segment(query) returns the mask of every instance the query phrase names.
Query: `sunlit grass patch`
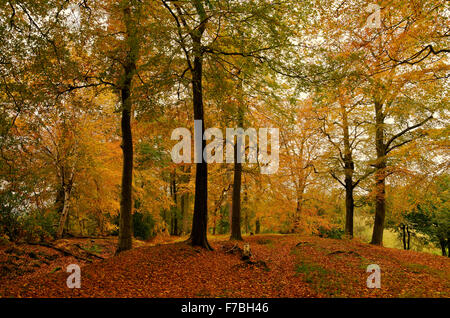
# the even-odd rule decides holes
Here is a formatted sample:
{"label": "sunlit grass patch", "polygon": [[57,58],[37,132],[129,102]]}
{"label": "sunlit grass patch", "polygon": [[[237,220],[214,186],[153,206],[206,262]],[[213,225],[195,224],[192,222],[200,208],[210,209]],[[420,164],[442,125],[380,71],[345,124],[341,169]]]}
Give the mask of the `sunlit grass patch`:
{"label": "sunlit grass patch", "polygon": [[318,292],[323,294],[329,297],[338,297],[341,293],[342,283],[338,279],[338,274],[334,271],[328,270],[319,264],[311,263],[303,260],[296,264],[296,276],[301,274],[304,276],[303,281],[311,285],[312,288]]}
{"label": "sunlit grass patch", "polygon": [[320,265],[316,264],[314,264],[302,261],[296,265],[296,272],[299,273],[309,274],[313,273],[317,273],[321,275],[324,275],[329,273],[325,268]]}

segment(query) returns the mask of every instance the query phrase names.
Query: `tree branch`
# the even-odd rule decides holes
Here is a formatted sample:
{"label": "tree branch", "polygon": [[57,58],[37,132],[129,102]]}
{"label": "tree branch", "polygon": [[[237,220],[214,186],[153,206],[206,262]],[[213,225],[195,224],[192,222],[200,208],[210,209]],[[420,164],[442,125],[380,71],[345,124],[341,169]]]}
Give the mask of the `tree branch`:
{"label": "tree branch", "polygon": [[430,120],[433,119],[433,116],[431,115],[421,122],[415,125],[408,127],[402,131],[395,135],[391,137],[389,141],[385,144],[386,153],[389,153],[392,149],[397,148],[404,143],[397,145],[389,149],[389,147],[393,141],[407,133],[423,125]]}

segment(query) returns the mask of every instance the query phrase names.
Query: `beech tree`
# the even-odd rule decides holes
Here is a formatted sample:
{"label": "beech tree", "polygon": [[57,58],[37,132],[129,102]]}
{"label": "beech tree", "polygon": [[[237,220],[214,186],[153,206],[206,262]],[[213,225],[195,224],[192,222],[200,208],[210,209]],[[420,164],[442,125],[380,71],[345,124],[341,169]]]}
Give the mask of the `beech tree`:
{"label": "beech tree", "polygon": [[[275,11],[270,2],[262,1],[255,3],[232,3],[232,7],[220,1],[209,1],[194,0],[186,2],[177,2],[163,1],[163,5],[169,12],[175,22],[176,41],[179,45],[187,66],[186,71],[190,71],[191,77],[192,98],[194,113],[194,120],[200,120],[202,124],[200,131],[195,133],[202,137],[205,129],[204,94],[203,90],[204,62],[207,57],[215,58],[216,61],[230,63],[223,58],[229,56],[241,56],[264,61],[264,53],[268,54],[286,38],[279,31],[283,28],[271,13],[282,14],[282,11]],[[211,249],[207,239],[208,210],[207,206],[208,198],[208,171],[206,162],[201,158],[207,142],[202,139],[202,149],[197,149],[199,161],[196,165],[196,173],[193,222],[190,240],[192,244]],[[242,39],[243,32],[254,35],[263,34],[262,41],[248,42],[248,46],[236,45],[237,50],[228,50],[224,47],[236,41],[235,35],[240,31],[238,41]],[[234,22],[234,26],[224,24],[224,28],[235,28],[234,32],[221,30],[221,19]],[[255,25],[262,28],[256,30]],[[271,23],[265,27],[264,23]],[[224,33],[223,39],[219,36]],[[285,9],[284,5],[279,7]]]}
{"label": "beech tree", "polygon": [[367,134],[367,115],[364,110],[364,97],[352,91],[348,92],[349,88],[344,87],[330,88],[328,94],[332,94],[329,103],[327,98],[318,100],[319,106],[317,111],[318,119],[321,123],[319,127],[320,132],[325,136],[331,147],[330,152],[326,152],[324,158],[329,164],[326,170],[345,190],[345,233],[350,237],[354,236],[353,225],[355,204],[354,191],[356,187],[374,172],[361,157],[367,156],[361,149],[366,145],[363,135]]}

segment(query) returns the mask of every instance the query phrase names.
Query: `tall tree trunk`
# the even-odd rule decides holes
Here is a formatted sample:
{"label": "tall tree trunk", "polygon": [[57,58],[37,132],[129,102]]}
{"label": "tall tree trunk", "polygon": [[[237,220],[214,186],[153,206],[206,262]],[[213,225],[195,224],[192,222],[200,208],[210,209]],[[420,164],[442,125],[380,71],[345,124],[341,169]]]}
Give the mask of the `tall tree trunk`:
{"label": "tall tree trunk", "polygon": [[411,234],[409,230],[409,226],[407,225],[406,224],[407,238],[407,250],[410,250],[410,244]]}
{"label": "tall tree trunk", "polygon": [[189,232],[188,225],[188,216],[189,200],[190,198],[189,193],[183,193],[181,196],[180,200],[182,219],[182,232],[183,234],[187,234]]}
{"label": "tall tree trunk", "polygon": [[345,200],[346,208],[345,229],[345,233],[349,236],[347,237],[353,238],[354,232],[354,207],[353,186],[353,182],[351,177],[346,176],[345,180],[346,202]]}
{"label": "tall tree trunk", "polygon": [[118,247],[116,253],[131,249],[132,247],[132,185],[133,163],[133,145],[131,125],[131,112],[132,108],[131,101],[131,91],[132,79],[136,70],[137,53],[138,49],[135,32],[135,27],[133,26],[130,7],[126,7],[123,12],[126,28],[126,39],[129,50],[127,54],[124,66],[123,80],[121,84],[121,92],[122,114],[121,122],[122,140],[123,163],[120,208],[119,233]]}
{"label": "tall tree trunk", "polygon": [[65,224],[66,224],[68,214],[70,205],[70,186],[64,186],[64,195],[63,206],[61,214],[58,225],[56,236],[58,239],[62,238],[63,233]]}
{"label": "tall tree trunk", "polygon": [[235,159],[234,168],[233,195],[232,193],[232,218],[231,231],[231,235],[230,239],[235,240],[242,240],[241,231],[241,187],[242,168],[242,164],[238,162],[237,157],[238,159],[238,150],[237,143],[236,141],[234,148]]}
{"label": "tall tree trunk", "polygon": [[76,168],[72,167],[70,174],[67,175],[67,171],[70,169],[66,169],[62,165],[60,171],[61,185],[61,189],[58,194],[57,200],[59,204],[58,208],[60,212],[60,217],[56,233],[56,238],[60,239],[63,235],[65,226],[66,225],[70,207],[70,203],[72,187],[74,181],[75,169]]}
{"label": "tall tree trunk", "polygon": [[447,256],[450,257],[450,238],[447,238],[447,247],[448,251]]}
{"label": "tall tree trunk", "polygon": [[202,84],[203,76],[203,56],[204,52],[201,41],[208,19],[206,12],[203,5],[203,1],[199,0],[192,0],[193,4],[196,10],[197,15],[200,21],[198,27],[191,31],[190,34],[192,41],[192,50],[194,57],[193,66],[188,62],[192,75],[193,103],[194,111],[194,120],[201,120],[201,128],[199,134],[202,138],[201,143],[201,154],[198,158],[200,162],[196,164],[195,196],[194,201],[194,210],[190,243],[194,246],[200,246],[210,250],[212,249],[207,239],[208,212],[207,205],[208,196],[207,193],[207,164],[203,159],[203,151],[206,145],[203,135],[205,128]]}
{"label": "tall tree trunk", "polygon": [[300,186],[299,187],[301,188],[297,188],[297,196],[296,209],[293,216],[293,225],[291,230],[289,231],[292,233],[296,233],[300,231],[301,218],[303,205],[303,201],[304,187]]}
{"label": "tall tree trunk", "polygon": [[406,235],[406,227],[403,223],[401,226],[402,232],[402,238],[403,246],[404,250],[407,250]]}
{"label": "tall tree trunk", "polygon": [[300,232],[301,225],[301,221],[303,210],[304,198],[306,187],[306,178],[307,178],[303,172],[302,172],[299,178],[296,189],[296,194],[297,200],[296,209],[294,213],[294,225],[292,229],[292,233],[296,233]]}
{"label": "tall tree trunk", "polygon": [[260,221],[258,217],[255,222],[255,234],[259,234],[260,232]]}
{"label": "tall tree trunk", "polygon": [[[226,230],[226,233],[229,233],[231,235],[232,214],[232,197],[233,191],[228,191],[227,194],[225,206],[228,213],[228,215],[225,215],[225,210],[222,216],[222,220],[225,222],[226,221],[228,222],[228,226]],[[225,217],[227,217],[227,220],[225,220]],[[226,234],[225,233],[221,233],[224,234]],[[234,175],[234,170],[233,173]]]}
{"label": "tall tree trunk", "polygon": [[447,256],[446,249],[446,247],[447,243],[445,239],[441,238],[439,240],[441,248],[442,256]]}
{"label": "tall tree trunk", "polygon": [[[250,217],[249,213],[249,209],[244,209],[245,213],[246,234],[250,233],[251,232]],[[243,204],[242,204],[244,207],[247,206],[248,200],[248,194],[245,180],[244,178],[243,185],[243,193],[244,195],[243,200]],[[242,212],[242,208],[241,206],[241,210]]]}
{"label": "tall tree trunk", "polygon": [[[234,177],[233,182],[232,205],[231,232],[230,240],[242,240],[241,229],[241,217],[242,219],[241,210],[241,196],[242,174],[242,164],[240,161],[241,155],[245,156],[245,149],[243,154],[241,154],[242,149],[238,149],[238,142],[239,136],[236,136],[236,141],[234,147]],[[241,95],[242,89],[242,82],[243,81],[239,80],[236,89],[239,102],[237,108],[237,119],[236,123],[238,127],[236,128],[244,128],[244,112]],[[245,145],[245,135],[242,138],[242,144]],[[239,76],[240,72],[240,68],[237,73]]]}
{"label": "tall tree trunk", "polygon": [[177,193],[176,176],[176,172],[174,171],[173,175],[172,173],[171,190],[174,202],[174,207],[171,214],[171,235],[177,236],[178,234],[178,202]]}
{"label": "tall tree trunk", "polygon": [[346,202],[345,200],[346,208],[345,229],[345,233],[351,238],[353,238],[354,218],[354,200],[353,193],[354,185],[353,181],[354,167],[350,142],[349,128],[347,110],[346,110],[343,102],[341,102],[341,110],[343,122],[342,130],[343,128],[344,154],[344,170],[345,180]]}
{"label": "tall tree trunk", "polygon": [[[202,157],[198,159],[201,161],[196,164],[195,197],[194,204],[194,210],[192,228],[190,240],[193,246],[200,246],[208,249],[212,249],[207,240],[207,222],[208,218],[207,203],[208,198],[207,191],[207,164]],[[203,64],[201,45],[201,35],[199,36],[192,36],[194,44],[194,51],[195,55],[192,72],[193,103],[194,109],[194,119],[202,121],[200,136],[202,136],[205,129],[204,124],[204,114],[202,88],[202,68]],[[202,152],[206,145],[206,141],[202,138],[201,146]]]}
{"label": "tall tree trunk", "polygon": [[122,89],[122,103],[124,108],[122,112],[121,129],[122,127],[122,145],[123,159],[122,182],[121,190],[120,213],[120,218],[119,237],[117,253],[122,251],[132,249],[132,182],[133,160],[133,147],[131,127],[131,110],[125,105],[129,104],[129,88],[127,89]]}
{"label": "tall tree trunk", "polygon": [[62,185],[60,187],[57,192],[56,197],[55,203],[56,211],[58,214],[62,214],[62,213],[64,206],[64,198],[65,194],[64,187],[64,181],[62,181]]}
{"label": "tall tree trunk", "polygon": [[383,104],[379,102],[375,102],[376,132],[375,140],[377,157],[377,161],[375,165],[375,216],[372,238],[371,243],[372,244],[381,246],[383,242],[383,236],[386,207],[385,196],[385,177],[386,179],[385,170],[387,165],[386,160],[386,148],[384,142],[384,115],[382,110]]}
{"label": "tall tree trunk", "polygon": [[174,220],[173,233],[174,231],[173,235],[178,236],[179,234],[178,225],[178,221],[176,213],[175,215]]}
{"label": "tall tree trunk", "polygon": [[[188,221],[189,217],[189,211],[190,193],[186,191],[186,188],[183,188],[180,197],[180,209],[181,219],[179,225],[179,233],[183,235],[189,233],[190,230]],[[189,183],[191,168],[190,166],[185,165],[181,167],[182,171],[180,178],[180,182],[184,185]]]}
{"label": "tall tree trunk", "polygon": [[384,173],[385,163],[384,165],[380,165],[378,169],[375,173],[375,177],[376,181],[375,185],[376,189],[375,216],[374,225],[371,244],[378,245],[382,246],[383,239],[384,225],[386,205],[385,204],[385,178]]}

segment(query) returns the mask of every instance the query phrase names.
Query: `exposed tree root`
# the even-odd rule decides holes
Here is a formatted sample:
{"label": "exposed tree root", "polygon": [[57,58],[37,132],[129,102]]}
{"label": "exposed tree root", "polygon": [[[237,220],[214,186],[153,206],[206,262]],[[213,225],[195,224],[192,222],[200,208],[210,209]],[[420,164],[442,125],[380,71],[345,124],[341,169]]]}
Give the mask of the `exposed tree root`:
{"label": "exposed tree root", "polygon": [[303,241],[301,242],[300,242],[295,245],[296,247],[307,246],[312,246],[313,244],[309,242]]}
{"label": "exposed tree root", "polygon": [[83,250],[84,252],[85,253],[91,256],[95,257],[99,259],[104,260],[104,258],[96,254],[92,253],[85,248],[79,245],[79,244],[75,244],[73,245]]}
{"label": "exposed tree root", "polygon": [[214,250],[207,240],[206,238],[199,244],[194,244],[192,238],[190,237],[183,243],[185,243],[191,246],[196,247],[200,247],[205,249],[209,251],[213,251]]}
{"label": "exposed tree root", "polygon": [[56,250],[62,253],[66,256],[71,256],[77,259],[85,261],[90,263],[94,262],[92,260],[72,253],[67,250],[60,248],[50,244],[42,243],[26,243],[29,245],[43,246],[49,248]]}
{"label": "exposed tree root", "polygon": [[327,254],[329,256],[341,254],[352,255],[354,255],[358,257],[362,257],[361,256],[359,253],[352,251],[348,251],[336,250],[338,251],[331,252]]}

